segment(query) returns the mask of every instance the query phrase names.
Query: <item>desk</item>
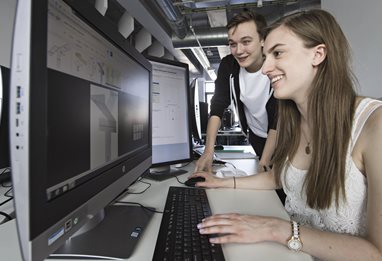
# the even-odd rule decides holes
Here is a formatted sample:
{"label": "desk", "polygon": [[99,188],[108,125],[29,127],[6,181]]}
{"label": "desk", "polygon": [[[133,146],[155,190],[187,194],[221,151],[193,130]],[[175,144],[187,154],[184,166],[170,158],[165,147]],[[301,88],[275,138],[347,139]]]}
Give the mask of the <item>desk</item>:
{"label": "desk", "polygon": [[[215,155],[220,159],[224,161],[228,161],[239,168],[248,168],[244,170],[250,175],[255,174],[254,170],[257,170],[258,164],[258,156],[256,156],[256,153],[251,145],[224,145],[224,150],[215,150]],[[232,162],[235,158],[237,160]]]}
{"label": "desk", "polygon": [[[219,129],[217,135],[216,141],[220,144],[233,145],[240,145],[246,139],[246,137],[243,133],[240,127],[235,127],[235,128],[224,130]],[[231,141],[234,139],[241,141],[239,142],[240,144],[238,144],[238,142]],[[206,133],[202,133],[202,137],[206,137]]]}
{"label": "desk", "polygon": [[[289,219],[288,215],[274,191],[263,191],[232,189],[208,189],[207,193],[211,207],[212,213],[223,213],[232,212],[272,216]],[[267,260],[299,261],[312,260],[310,256],[304,253],[295,253],[289,250],[284,246],[275,243],[267,242],[255,244],[231,244],[223,245],[223,251],[227,261],[236,260],[244,261]],[[169,186],[184,186],[178,183],[176,179],[173,178],[160,182],[148,180],[152,185],[146,192],[140,195],[129,194],[123,200],[134,202],[138,202],[146,206],[154,207],[159,210],[163,210]],[[136,261],[151,261],[162,216],[161,214],[155,214],[142,236],[133,254],[129,260]],[[0,254],[1,260],[6,260],[19,261],[21,258],[18,247],[15,222],[14,220],[0,226]],[[248,171],[252,168],[254,170],[257,164],[255,160],[232,160],[232,163],[241,169]],[[139,192],[146,188],[146,184],[138,182],[128,189],[132,192]],[[194,164],[192,163],[184,168],[190,172],[194,170]],[[178,177],[180,181],[185,181],[188,175],[188,173]]]}

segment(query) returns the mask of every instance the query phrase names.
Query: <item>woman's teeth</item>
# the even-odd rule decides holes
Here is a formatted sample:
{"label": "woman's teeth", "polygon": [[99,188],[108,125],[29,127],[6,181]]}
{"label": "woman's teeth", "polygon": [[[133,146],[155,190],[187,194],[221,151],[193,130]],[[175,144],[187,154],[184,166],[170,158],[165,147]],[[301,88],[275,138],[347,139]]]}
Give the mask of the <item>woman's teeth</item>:
{"label": "woman's teeth", "polygon": [[284,77],[280,75],[278,76],[276,76],[271,79],[271,83],[274,83],[282,79]]}

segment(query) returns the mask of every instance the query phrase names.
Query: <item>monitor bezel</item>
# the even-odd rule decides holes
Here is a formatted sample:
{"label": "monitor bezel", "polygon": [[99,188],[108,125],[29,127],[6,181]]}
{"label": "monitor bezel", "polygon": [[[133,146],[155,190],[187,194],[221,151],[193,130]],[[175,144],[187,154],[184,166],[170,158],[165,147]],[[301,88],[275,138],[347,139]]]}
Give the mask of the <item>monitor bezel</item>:
{"label": "monitor bezel", "polygon": [[189,157],[181,159],[165,161],[163,162],[153,163],[151,167],[154,168],[166,166],[170,166],[176,164],[191,162],[193,159],[193,146],[192,142],[191,121],[191,112],[190,108],[191,104],[190,102],[189,79],[189,68],[188,64],[177,61],[171,60],[164,58],[145,55],[146,58],[150,61],[184,68],[185,70],[185,84],[187,99],[187,107],[188,121],[189,133],[188,137],[189,147]]}
{"label": "monitor bezel", "polygon": [[[101,169],[104,173],[93,179],[79,191],[74,189],[72,193],[58,197],[55,201],[46,202],[47,150],[47,103],[46,94],[48,90],[47,79],[47,22],[48,0],[38,1],[18,1],[14,38],[14,43],[12,61],[10,115],[11,129],[11,160],[14,170],[12,174],[15,194],[15,206],[20,245],[25,260],[38,260],[42,259],[59,247],[84,224],[88,221],[89,217],[96,214],[106,206],[141,175],[151,167],[152,139],[148,139],[147,146],[133,155],[126,156]],[[64,0],[76,13],[84,21],[109,41],[148,71],[149,76],[148,85],[149,112],[151,112],[151,64],[139,52],[129,45],[125,38],[117,31],[115,26],[93,8],[89,8],[89,3],[85,1]],[[75,217],[80,217],[77,226],[51,244],[47,244],[48,238],[69,219]],[[16,92],[17,86],[22,86],[23,97],[17,97]],[[151,138],[151,113],[149,117],[148,134]],[[87,192],[89,186],[97,187],[97,191],[91,193]],[[69,201],[76,206],[66,206]],[[21,109],[21,113],[17,113],[16,107]]]}
{"label": "monitor bezel", "polygon": [[191,116],[190,116],[192,132],[193,139],[195,143],[200,145],[203,143],[203,139],[201,129],[201,116],[200,111],[199,90],[199,81],[198,83],[199,78],[196,78],[191,81],[190,86],[190,101],[191,111],[190,109]]}
{"label": "monitor bezel", "polygon": [[[9,142],[9,87],[10,69],[4,66],[0,65],[0,180],[2,180],[10,170],[10,163]],[[7,178],[8,180],[9,174]]]}

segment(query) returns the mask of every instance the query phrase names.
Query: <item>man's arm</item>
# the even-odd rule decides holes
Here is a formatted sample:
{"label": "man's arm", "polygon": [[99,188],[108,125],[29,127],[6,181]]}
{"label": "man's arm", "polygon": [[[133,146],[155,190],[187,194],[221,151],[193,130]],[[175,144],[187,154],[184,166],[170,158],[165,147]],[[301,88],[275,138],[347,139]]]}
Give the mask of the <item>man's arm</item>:
{"label": "man's arm", "polygon": [[234,59],[231,54],[223,58],[219,66],[217,78],[215,81],[215,90],[214,95],[211,100],[210,115],[207,127],[205,149],[203,154],[196,163],[195,171],[205,170],[212,171],[212,165],[214,153],[214,147],[218,131],[220,127],[221,123],[221,118],[223,115],[224,109],[228,107],[231,101],[230,92],[230,75],[232,74],[233,64]]}
{"label": "man's arm", "polygon": [[212,166],[214,151],[214,147],[218,131],[220,127],[221,123],[221,119],[217,116],[212,115],[214,116],[211,116],[208,122],[207,128],[206,139],[205,148],[203,154],[196,163],[195,171],[199,171],[203,170],[212,171]]}

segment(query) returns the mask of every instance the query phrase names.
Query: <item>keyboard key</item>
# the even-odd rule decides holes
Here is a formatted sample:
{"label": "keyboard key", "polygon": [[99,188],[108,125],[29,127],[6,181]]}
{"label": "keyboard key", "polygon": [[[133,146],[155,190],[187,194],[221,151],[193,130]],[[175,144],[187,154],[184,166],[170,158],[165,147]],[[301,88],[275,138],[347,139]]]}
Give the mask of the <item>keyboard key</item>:
{"label": "keyboard key", "polygon": [[222,245],[209,243],[208,236],[200,235],[196,226],[202,219],[211,215],[211,212],[206,191],[201,188],[175,187],[170,187],[168,193],[166,201],[165,208],[158,236],[154,253],[153,260],[157,261],[161,260],[169,261],[174,260],[207,261],[211,260],[218,261],[224,261],[224,257],[221,246]]}

